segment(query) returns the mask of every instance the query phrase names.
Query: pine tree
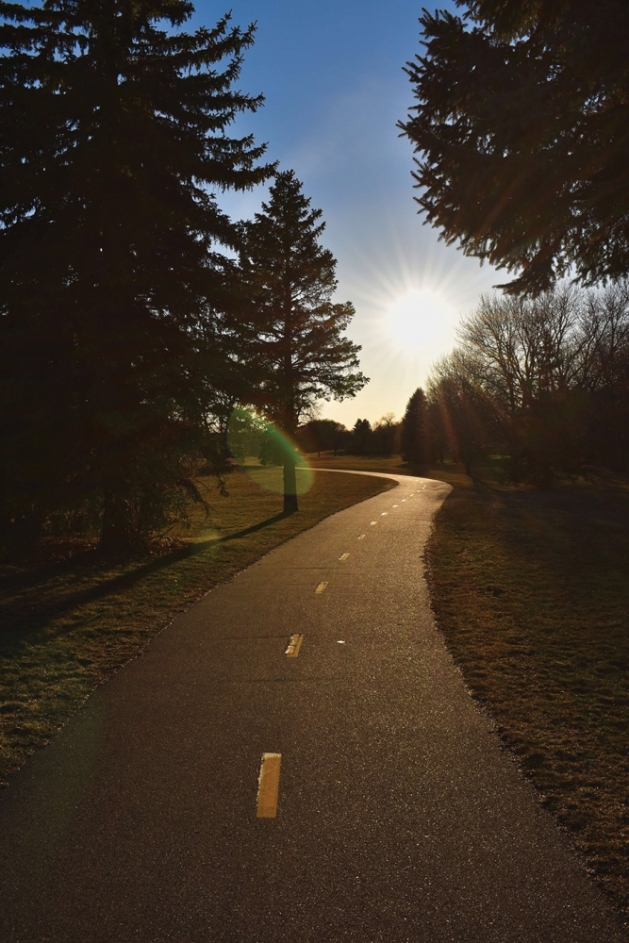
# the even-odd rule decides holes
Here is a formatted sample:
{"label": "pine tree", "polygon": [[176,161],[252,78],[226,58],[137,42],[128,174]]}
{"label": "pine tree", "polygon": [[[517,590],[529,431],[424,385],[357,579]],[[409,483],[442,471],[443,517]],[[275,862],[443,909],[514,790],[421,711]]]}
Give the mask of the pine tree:
{"label": "pine tree", "polygon": [[420,464],[427,461],[427,419],[426,398],[422,389],[418,388],[409,399],[401,426],[401,449],[403,459],[411,464]]}
{"label": "pine tree", "polygon": [[[368,381],[358,369],[358,347],[343,335],[355,312],[351,302],[333,303],[331,299],[337,284],[335,275],[336,261],[331,252],[321,246],[319,239],[325,227],[321,220],[322,210],[310,210],[310,200],[302,194],[302,185],[291,170],[278,173],[270,190],[270,199],[252,221],[243,226],[242,274],[251,294],[251,318],[256,328],[257,340],[255,355],[264,368],[264,376],[256,402],[291,440],[295,437],[300,416],[320,398],[341,399],[354,396]],[[284,456],[284,509],[288,513],[298,509],[294,449],[286,449]]]}
{"label": "pine tree", "polygon": [[562,274],[574,274],[585,284],[626,276],[629,266],[629,5],[625,0],[606,0],[601,4],[580,0],[456,0],[462,15],[442,10],[422,13],[424,51],[407,68],[417,102],[401,127],[418,153],[415,180],[422,193],[417,199],[429,222],[438,228],[447,243],[459,240],[464,252],[520,274],[506,288],[511,292],[536,294],[551,287]]}
{"label": "pine tree", "polygon": [[374,449],[374,441],[373,430],[368,419],[362,419],[358,418],[355,423],[351,433],[351,444],[350,446],[352,454],[364,455],[373,453]]}
{"label": "pine tree", "polygon": [[187,476],[191,456],[204,446],[200,438],[208,394],[207,324],[202,313],[220,304],[225,281],[219,243],[234,244],[233,228],[211,193],[211,188],[247,188],[268,178],[271,168],[256,166],[263,152],[250,138],[229,137],[228,126],[238,112],[257,109],[263,100],[234,90],[244,49],[254,40],[252,28],[242,32],[223,17],[213,29],[181,30],[194,8],[188,0],[45,0],[40,6],[0,2],[0,120],[3,129],[0,153],[0,456],[4,473],[0,486],[0,512],[6,523],[42,519],[52,510],[89,503],[102,518],[102,541],[113,546],[129,543],[158,520]]}

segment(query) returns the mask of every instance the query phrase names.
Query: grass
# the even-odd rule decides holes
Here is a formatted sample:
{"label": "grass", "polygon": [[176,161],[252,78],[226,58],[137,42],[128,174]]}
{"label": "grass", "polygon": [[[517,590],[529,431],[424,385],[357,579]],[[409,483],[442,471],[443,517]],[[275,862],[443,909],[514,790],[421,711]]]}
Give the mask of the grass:
{"label": "grass", "polygon": [[7,785],[7,776],[19,767],[34,749],[48,741],[80,706],[95,687],[141,651],[149,639],[214,586],[225,581],[275,547],[333,513],[393,486],[384,480],[347,476],[315,475],[311,489],[300,497],[300,513],[286,517],[282,515],[281,470],[253,466],[227,476],[228,498],[220,497],[211,478],[203,482],[211,506],[209,517],[193,507],[190,531],[175,532],[154,546],[152,555],[116,564],[101,561],[89,543],[50,546],[41,558],[26,565],[0,566],[0,784]]}
{"label": "grass", "polygon": [[[438,513],[427,553],[432,604],[438,624],[472,694],[493,718],[499,733],[537,789],[542,802],[570,832],[590,874],[629,918],[629,476],[592,472],[587,480],[572,481],[546,492],[507,486],[497,461],[476,470],[472,480],[456,465],[435,466],[422,474],[451,483],[453,491]],[[412,471],[398,459],[356,459],[340,456],[329,465],[407,473]]]}
{"label": "grass", "polygon": [[495,719],[500,735],[518,757],[524,772],[535,784],[544,803],[572,833],[576,846],[585,854],[586,868],[629,916],[629,795],[629,477],[600,476],[546,492],[505,488],[488,470],[475,481],[460,473],[454,476],[454,491],[439,513],[428,553],[432,602],[438,623],[471,691]]}

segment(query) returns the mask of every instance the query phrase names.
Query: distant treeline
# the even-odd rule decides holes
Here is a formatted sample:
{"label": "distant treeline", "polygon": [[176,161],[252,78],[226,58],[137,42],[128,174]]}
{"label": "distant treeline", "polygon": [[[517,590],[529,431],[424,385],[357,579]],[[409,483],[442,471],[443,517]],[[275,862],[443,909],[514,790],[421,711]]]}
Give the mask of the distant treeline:
{"label": "distant treeline", "polygon": [[[292,440],[302,453],[322,455],[326,453],[380,456],[399,455],[402,423],[394,421],[393,414],[387,414],[372,426],[368,419],[358,419],[352,429],[348,429],[344,424],[330,419],[312,419],[299,426]],[[282,465],[286,445],[283,437],[265,417],[236,407],[228,420],[225,433],[217,433],[218,437],[226,434],[228,454],[233,463],[244,464],[249,458],[258,459],[264,465]]]}
{"label": "distant treeline", "polygon": [[330,452],[340,454],[389,456],[399,452],[401,423],[395,421],[393,415],[389,414],[384,416],[372,426],[368,419],[358,419],[351,430],[341,423],[327,419],[310,420],[299,428],[297,435],[297,444],[306,453],[317,453]]}
{"label": "distant treeline", "polygon": [[533,298],[496,296],[483,298],[475,312],[461,323],[458,346],[433,369],[423,400],[419,434],[428,458],[439,460],[448,455],[463,462],[469,469],[476,460],[496,451],[509,457],[511,477],[548,485],[557,474],[578,472],[587,464],[598,464],[621,470],[629,470],[629,282],[625,279],[598,290],[584,290],[567,284]]}

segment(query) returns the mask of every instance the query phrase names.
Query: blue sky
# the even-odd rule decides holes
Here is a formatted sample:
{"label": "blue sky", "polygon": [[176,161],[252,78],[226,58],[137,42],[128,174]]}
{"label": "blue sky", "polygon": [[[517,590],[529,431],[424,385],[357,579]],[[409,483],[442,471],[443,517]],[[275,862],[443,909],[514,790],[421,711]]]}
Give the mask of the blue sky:
{"label": "blue sky", "polygon": [[[429,3],[396,0],[232,0],[232,21],[243,27],[257,21],[256,43],[246,54],[239,86],[250,94],[264,93],[265,108],[238,121],[237,131],[253,131],[258,142],[268,142],[268,159],[279,160],[281,169],[293,169],[327,225],[322,241],[338,258],[338,301],[352,300],[357,312],[348,335],[362,347],[361,366],[371,381],[353,401],[322,403],[321,415],[352,425],[358,416],[374,422],[389,412],[400,418],[413,389],[424,383],[431,363],[451,348],[459,316],[474,309],[480,296],[501,280],[497,273],[438,241],[437,233],[423,224],[413,200],[411,144],[395,128],[412,104],[412,89],[402,66],[420,50],[418,19],[422,5],[454,8],[453,2]],[[253,193],[221,195],[220,204],[235,218],[251,217],[266,196],[265,187]],[[230,6],[219,6],[212,0],[197,0],[195,21],[211,26]]]}

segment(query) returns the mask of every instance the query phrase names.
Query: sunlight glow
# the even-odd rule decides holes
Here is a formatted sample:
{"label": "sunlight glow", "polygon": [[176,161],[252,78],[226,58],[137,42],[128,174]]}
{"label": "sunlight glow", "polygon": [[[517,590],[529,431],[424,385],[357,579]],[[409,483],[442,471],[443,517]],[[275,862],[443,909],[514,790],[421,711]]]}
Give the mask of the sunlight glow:
{"label": "sunlight glow", "polygon": [[434,351],[452,322],[454,311],[440,293],[426,288],[409,290],[390,304],[385,314],[385,328],[390,341],[401,350],[409,352]]}

